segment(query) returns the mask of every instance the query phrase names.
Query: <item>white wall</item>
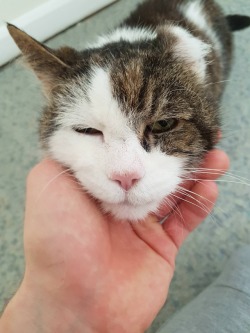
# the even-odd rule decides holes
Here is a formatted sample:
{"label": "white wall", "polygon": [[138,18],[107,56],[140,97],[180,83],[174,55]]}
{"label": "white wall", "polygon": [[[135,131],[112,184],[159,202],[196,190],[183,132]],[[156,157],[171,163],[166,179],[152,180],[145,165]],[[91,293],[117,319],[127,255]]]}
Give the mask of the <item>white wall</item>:
{"label": "white wall", "polygon": [[0,12],[1,20],[5,21],[9,21],[15,19],[20,16],[33,9],[39,5],[49,0],[0,0]]}
{"label": "white wall", "polygon": [[8,33],[5,22],[9,22],[30,34],[36,39],[40,41],[43,41],[90,15],[109,4],[118,0],[0,0],[0,23],[0,44],[1,48],[0,57],[0,66],[17,56],[20,52]]}

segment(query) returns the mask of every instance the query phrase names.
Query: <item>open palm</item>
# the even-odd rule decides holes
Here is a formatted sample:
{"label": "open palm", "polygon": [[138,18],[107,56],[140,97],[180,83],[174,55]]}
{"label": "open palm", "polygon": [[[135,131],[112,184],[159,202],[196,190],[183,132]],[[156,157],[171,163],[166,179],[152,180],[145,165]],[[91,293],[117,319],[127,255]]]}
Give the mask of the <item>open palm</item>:
{"label": "open palm", "polygon": [[[184,201],[179,203],[178,214],[172,214],[163,225],[158,223],[156,217],[152,216],[142,223],[131,224],[125,221],[117,221],[101,212],[97,203],[82,191],[74,179],[53,161],[44,160],[32,170],[28,178],[24,239],[26,263],[24,283],[35,290],[40,290],[42,295],[48,295],[54,307],[58,307],[62,313],[71,319],[75,329],[85,326],[84,333],[93,332],[145,332],[166,300],[169,286],[173,275],[175,259],[178,249],[186,237],[206,216],[204,210]],[[217,196],[217,189],[214,182],[200,183],[192,184],[192,191],[205,198],[201,200],[206,206],[211,211]],[[228,159],[223,152],[215,151],[207,157],[206,168],[227,169]],[[205,175],[211,179],[215,175]]]}

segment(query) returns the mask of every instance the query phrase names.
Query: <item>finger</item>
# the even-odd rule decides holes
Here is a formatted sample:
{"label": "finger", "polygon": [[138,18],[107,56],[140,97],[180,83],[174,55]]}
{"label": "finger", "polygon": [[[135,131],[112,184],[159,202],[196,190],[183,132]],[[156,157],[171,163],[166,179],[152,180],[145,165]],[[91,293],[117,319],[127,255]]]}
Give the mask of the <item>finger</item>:
{"label": "finger", "polygon": [[38,199],[44,192],[47,192],[47,188],[54,185],[58,183],[62,178],[67,180],[67,170],[59,164],[54,161],[48,159],[44,159],[35,166],[30,172],[27,178],[27,188],[30,193],[34,199]]}
{"label": "finger", "polygon": [[74,177],[67,172],[68,170],[64,168],[59,164],[51,160],[43,160],[32,169],[27,179],[27,193],[26,216],[28,217],[32,216],[32,218],[26,218],[25,221],[42,221],[43,227],[49,226],[50,221],[57,220],[61,215],[61,221],[71,220],[80,224],[82,220],[77,217],[82,216],[82,212],[86,212],[87,218],[85,223],[86,225],[93,220],[97,220],[96,215],[101,215],[93,200],[91,200],[76,181]]}
{"label": "finger", "polygon": [[217,134],[216,142],[214,143],[218,143],[222,138],[222,132],[220,129],[217,133]]}
{"label": "finger", "polygon": [[[76,202],[77,198],[82,196],[81,190],[76,191],[76,186],[73,182],[71,176],[67,173],[67,169],[64,168],[59,164],[51,160],[45,159],[36,165],[30,172],[27,178],[27,201],[29,210],[38,212],[46,212],[55,214],[59,214],[58,210],[63,212],[70,211],[72,203]],[[71,196],[72,200],[68,200]]]}
{"label": "finger", "polygon": [[189,197],[187,201],[182,201],[177,210],[170,215],[168,219],[164,222],[163,227],[165,231],[173,241],[176,245],[178,249],[179,248],[190,232],[194,230],[211,212],[218,196],[218,190],[217,186],[215,182],[208,182],[203,181],[194,184],[194,185],[191,189],[193,193],[191,198]]}
{"label": "finger", "polygon": [[196,173],[195,178],[212,180],[216,180],[217,179],[221,176],[228,170],[230,162],[229,159],[228,155],[223,151],[218,149],[215,149],[211,151],[205,156],[203,163],[202,161],[201,165],[197,169],[202,171]]}
{"label": "finger", "polygon": [[199,183],[195,183],[192,189],[192,198],[188,198],[188,201],[183,201],[176,212],[169,216],[169,217],[163,225],[159,224],[154,216],[149,217],[145,223],[140,223],[131,225],[136,234],[156,252],[168,262],[174,270],[175,259],[179,248],[189,233],[193,230],[208,216],[212,209],[218,195],[218,191],[216,183],[212,182],[207,184],[205,181]]}
{"label": "finger", "polygon": [[157,216],[160,218],[162,218],[169,214],[179,203],[185,196],[185,190],[190,190],[194,184],[195,180],[208,180],[210,181],[215,180],[222,176],[229,168],[229,158],[227,154],[223,151],[218,149],[214,149],[207,154],[199,169],[203,168],[203,172],[198,172],[195,174],[193,174],[189,177],[193,180],[188,180],[179,185],[180,190],[167,197],[160,207]]}
{"label": "finger", "polygon": [[[190,170],[190,177],[189,177],[191,180],[215,180],[222,176],[229,169],[230,161],[228,155],[223,151],[218,149],[214,149],[208,153],[207,154],[201,164],[197,168],[191,169]],[[191,182],[187,182],[186,188],[188,188],[188,184],[192,185],[192,181]]]}

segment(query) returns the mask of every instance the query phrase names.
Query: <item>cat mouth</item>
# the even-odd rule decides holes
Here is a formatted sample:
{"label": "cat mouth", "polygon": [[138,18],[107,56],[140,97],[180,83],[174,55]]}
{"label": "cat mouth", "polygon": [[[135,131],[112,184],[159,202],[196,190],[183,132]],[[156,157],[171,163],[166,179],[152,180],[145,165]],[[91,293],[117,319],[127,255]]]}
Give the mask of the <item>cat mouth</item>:
{"label": "cat mouth", "polygon": [[136,203],[132,202],[127,199],[125,199],[125,200],[119,203],[107,203],[103,202],[102,205],[105,210],[106,211],[112,214],[115,218],[123,220],[136,221],[142,220],[151,212],[155,212],[160,204],[155,201],[151,201],[150,203]]}
{"label": "cat mouth", "polygon": [[142,207],[146,205],[151,204],[153,200],[142,201],[140,202],[130,199],[129,198],[127,194],[126,194],[125,198],[122,200],[118,202],[108,202],[102,201],[106,204],[112,205],[115,206],[121,206],[130,208],[132,207],[136,208],[138,207]]}
{"label": "cat mouth", "polygon": [[120,206],[127,207],[125,206],[130,207],[136,207],[134,208],[139,207],[145,205],[145,203],[140,204],[136,204],[132,202],[130,202],[127,198],[123,200],[118,202],[113,202],[101,201],[105,204],[112,206]]}

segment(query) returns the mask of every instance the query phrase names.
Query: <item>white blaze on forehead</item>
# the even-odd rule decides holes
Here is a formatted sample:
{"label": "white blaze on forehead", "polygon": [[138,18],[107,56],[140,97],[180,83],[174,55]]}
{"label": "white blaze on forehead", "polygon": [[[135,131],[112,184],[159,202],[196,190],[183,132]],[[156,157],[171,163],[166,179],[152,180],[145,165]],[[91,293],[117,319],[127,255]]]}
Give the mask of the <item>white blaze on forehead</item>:
{"label": "white blaze on forehead", "polygon": [[141,155],[143,150],[135,133],[129,126],[129,120],[122,112],[114,96],[113,97],[109,73],[100,68],[96,68],[93,73],[90,87],[88,92],[88,96],[91,106],[91,115],[93,115],[98,122],[103,133],[105,143],[107,144],[107,156],[110,161],[107,161],[108,169],[108,173],[113,172],[125,173],[129,171],[138,171],[142,168],[141,159]]}
{"label": "white blaze on forehead", "polygon": [[103,129],[104,135],[105,133],[114,135],[118,138],[126,139],[131,132],[128,126],[129,119],[123,114],[117,101],[113,95],[112,91],[111,82],[110,76],[108,72],[101,68],[96,68],[93,72],[91,83],[87,94],[90,101],[91,108],[90,109],[90,116],[95,118],[95,121],[97,121]]}
{"label": "white blaze on forehead", "polygon": [[71,96],[70,98],[62,96],[59,102],[60,114],[58,118],[58,123],[64,127],[69,127],[78,126],[82,128],[94,128],[103,132],[107,131],[109,133],[111,132],[119,138],[125,138],[131,131],[128,126],[128,119],[122,112],[115,97],[113,96],[110,78],[108,71],[98,67],[97,67],[92,70],[92,74],[87,89],[83,81],[83,78],[79,78],[77,83],[71,85],[67,88],[71,90]]}
{"label": "white blaze on forehead", "polygon": [[196,0],[198,1],[191,1],[185,4],[183,4],[179,7],[181,12],[187,20],[194,24],[209,37],[214,45],[214,47],[220,54],[221,52],[221,44],[216,34],[216,33],[208,22],[203,4],[201,0]]}
{"label": "white blaze on forehead", "polygon": [[146,28],[139,28],[123,27],[117,29],[111,33],[107,35],[103,36],[101,36],[98,38],[96,43],[90,45],[91,48],[98,48],[103,46],[109,43],[119,42],[122,41],[126,41],[131,43],[138,42],[146,40],[146,41],[155,39],[157,36],[156,32],[150,29]]}
{"label": "white blaze on forehead", "polygon": [[184,60],[198,76],[203,82],[206,75],[206,60],[205,58],[211,50],[211,46],[205,43],[200,39],[193,36],[193,35],[183,28],[178,26],[171,26],[170,31],[177,39],[177,41],[173,48],[175,54],[177,58]]}

